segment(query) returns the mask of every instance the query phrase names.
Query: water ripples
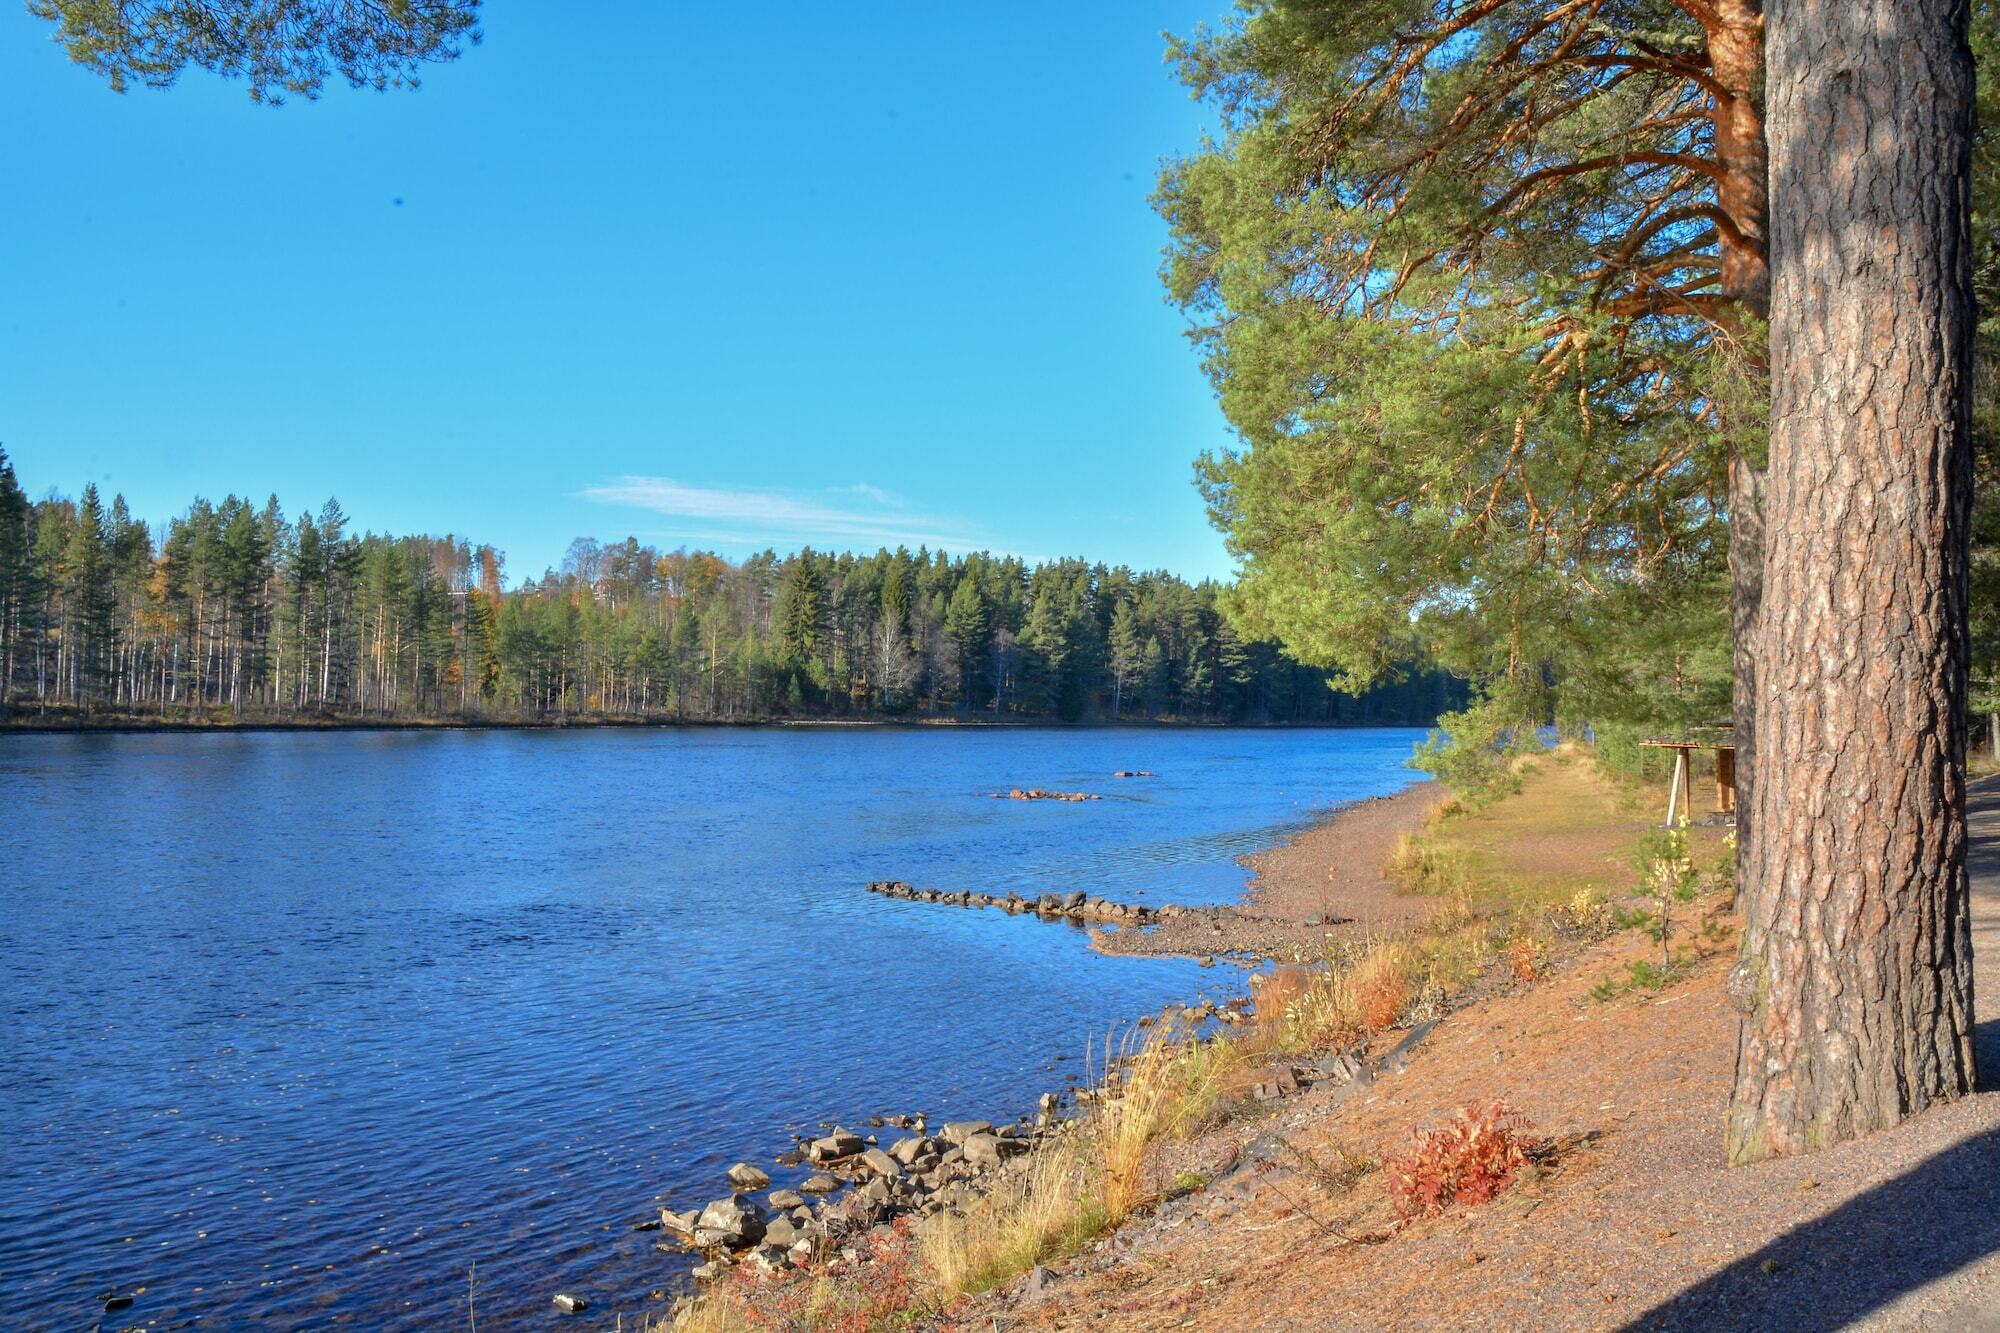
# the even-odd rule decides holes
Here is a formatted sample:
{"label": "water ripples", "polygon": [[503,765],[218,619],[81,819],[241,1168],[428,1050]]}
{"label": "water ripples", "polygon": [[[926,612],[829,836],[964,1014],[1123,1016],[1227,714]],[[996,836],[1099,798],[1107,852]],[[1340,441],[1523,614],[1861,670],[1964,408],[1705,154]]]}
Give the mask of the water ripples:
{"label": "water ripples", "polygon": [[[1023,894],[1059,888],[1158,900],[1225,901],[1244,884],[1236,858],[1329,805],[1402,786],[1412,732],[886,731],[792,730],[24,736],[0,737],[0,1011],[10,1018],[0,1057],[0,1287],[11,1324],[33,1330],[90,1324],[105,1293],[141,1289],[131,1322],[431,1328],[463,1319],[466,1270],[476,1264],[480,1315],[510,1327],[554,1326],[553,1290],[581,1290],[599,1313],[638,1312],[683,1269],[628,1226],[656,1204],[712,1196],[729,1161],[768,1156],[820,1122],[909,1110],[989,1118],[1018,1113],[1074,1072],[1115,1023],[1230,980],[1184,960],[1098,958],[1079,932],[1006,916],[891,902],[859,891],[874,877]],[[1098,790],[1108,799],[1079,805],[993,801],[984,793],[1019,786]],[[1151,768],[1160,779],[1115,783],[1119,768]]]}

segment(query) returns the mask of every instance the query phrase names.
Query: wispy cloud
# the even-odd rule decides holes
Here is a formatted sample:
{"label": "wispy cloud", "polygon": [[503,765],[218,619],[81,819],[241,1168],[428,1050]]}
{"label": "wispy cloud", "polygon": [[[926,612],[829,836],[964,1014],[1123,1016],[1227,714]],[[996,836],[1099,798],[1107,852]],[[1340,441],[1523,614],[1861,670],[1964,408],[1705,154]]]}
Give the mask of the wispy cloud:
{"label": "wispy cloud", "polygon": [[579,497],[596,503],[645,510],[683,521],[688,538],[746,544],[797,542],[926,546],[965,550],[980,545],[975,535],[953,520],[910,513],[900,497],[864,483],[822,492],[759,491],[686,485],[666,478],[628,475],[578,492]]}

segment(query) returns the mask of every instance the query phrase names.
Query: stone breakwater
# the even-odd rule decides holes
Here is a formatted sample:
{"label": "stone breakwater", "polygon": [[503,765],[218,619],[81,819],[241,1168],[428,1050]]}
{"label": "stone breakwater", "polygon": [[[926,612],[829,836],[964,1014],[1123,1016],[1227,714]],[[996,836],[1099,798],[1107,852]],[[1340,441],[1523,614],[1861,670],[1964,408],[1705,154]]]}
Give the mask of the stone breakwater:
{"label": "stone breakwater", "polygon": [[1094,945],[1107,953],[1178,955],[1196,958],[1206,967],[1220,959],[1250,967],[1265,961],[1297,963],[1323,956],[1334,929],[1352,924],[1352,918],[1328,914],[1296,922],[1259,915],[1231,906],[1145,905],[1094,898],[1082,892],[1046,893],[1033,897],[917,888],[903,881],[879,881],[868,884],[869,892],[904,901],[971,908],[991,908],[1079,925],[1128,927],[1119,931],[1092,931]]}
{"label": "stone breakwater", "polygon": [[1082,892],[1045,893],[1031,899],[1017,893],[998,895],[969,891],[950,892],[933,889],[920,889],[901,881],[877,881],[869,883],[867,891],[899,900],[961,907],[996,908],[1015,914],[1032,914],[1043,918],[1080,922],[1148,925],[1187,914],[1192,909],[1170,904],[1157,907],[1095,898]]}
{"label": "stone breakwater", "polygon": [[1060,792],[1037,789],[1012,789],[1004,793],[996,792],[988,794],[994,799],[1007,799],[1019,801],[1041,801],[1080,802],[1097,801],[1102,799],[1101,795],[1079,792]]}

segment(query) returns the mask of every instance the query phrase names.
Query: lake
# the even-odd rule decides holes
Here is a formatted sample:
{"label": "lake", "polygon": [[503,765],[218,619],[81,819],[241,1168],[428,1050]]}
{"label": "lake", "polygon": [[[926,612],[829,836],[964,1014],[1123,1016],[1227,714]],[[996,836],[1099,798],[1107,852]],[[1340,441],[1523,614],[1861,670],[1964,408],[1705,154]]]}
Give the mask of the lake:
{"label": "lake", "polygon": [[[470,1269],[480,1318],[508,1328],[562,1324],[550,1301],[558,1289],[588,1296],[592,1328],[645,1309],[687,1269],[632,1222],[724,1194],[723,1169],[742,1158],[768,1167],[793,1132],[895,1112],[999,1120],[1032,1111],[1037,1096],[1081,1075],[1112,1029],[1173,1000],[1240,993],[1242,973],[1186,960],[1100,957],[1077,928],[1002,913],[898,902],[864,892],[873,878],[988,892],[1070,890],[1151,903],[1232,901],[1246,882],[1236,859],[1335,805],[1406,786],[1415,730],[798,728],[0,735],[0,1003],[7,1017],[0,1053],[0,1322],[27,1329],[88,1327],[111,1292],[139,1295],[105,1327],[344,1324],[365,1329],[463,1327]],[[1092,791],[1105,799],[1078,804],[990,799],[1013,786]]]}

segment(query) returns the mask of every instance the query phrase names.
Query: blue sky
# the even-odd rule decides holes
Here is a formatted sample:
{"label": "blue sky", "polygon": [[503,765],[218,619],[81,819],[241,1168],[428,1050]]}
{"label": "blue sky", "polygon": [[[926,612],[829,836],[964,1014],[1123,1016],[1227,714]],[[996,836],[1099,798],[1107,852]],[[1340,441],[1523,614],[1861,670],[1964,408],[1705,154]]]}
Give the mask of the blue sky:
{"label": "blue sky", "polygon": [[153,521],[181,511],[193,494],[277,493],[290,513],[336,495],[359,524],[376,530],[450,532],[502,546],[513,578],[540,573],[578,534],[743,553],[766,545],[869,549],[898,542],[1096,559],[1221,577],[1229,563],[1190,483],[1192,458],[1229,436],[1156,274],[1165,231],[1147,203],[1161,157],[1193,146],[1207,117],[1163,65],[1161,33],[1220,18],[1227,0],[1014,4],[553,5],[491,0],[484,43],[407,94],[329,89],[319,102],[257,108],[241,86],[192,69],[173,90],[114,94],[55,47],[19,3],[0,4],[0,113],[8,127],[0,274],[0,438],[33,496],[95,482]]}

